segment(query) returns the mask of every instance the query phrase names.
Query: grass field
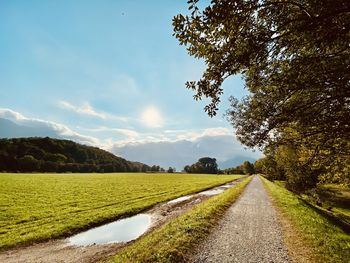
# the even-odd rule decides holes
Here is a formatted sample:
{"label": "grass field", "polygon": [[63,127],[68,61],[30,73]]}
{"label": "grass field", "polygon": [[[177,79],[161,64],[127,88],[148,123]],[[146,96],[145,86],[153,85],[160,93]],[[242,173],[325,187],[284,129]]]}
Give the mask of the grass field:
{"label": "grass field", "polygon": [[274,201],[276,205],[280,210],[282,214],[293,226],[294,230],[305,245],[309,247],[312,256],[316,262],[349,262],[350,256],[350,236],[314,208],[306,203],[299,197],[278,184],[273,183],[263,178],[263,182]]}
{"label": "grass field", "polygon": [[224,213],[240,195],[253,177],[250,176],[223,193],[209,199],[200,204],[193,209],[149,234],[137,240],[137,241],[121,250],[117,255],[108,260],[109,263],[140,262],[176,263],[183,262],[187,262],[187,257],[198,242],[207,236],[211,228],[221,218]]}
{"label": "grass field", "polygon": [[61,236],[65,236],[101,223],[111,221],[117,218],[137,213],[160,202],[166,201],[177,197],[219,185],[237,178],[241,176],[209,175],[167,174],[142,174],[138,173],[116,174],[5,174],[0,174],[0,249],[40,240],[44,240]]}

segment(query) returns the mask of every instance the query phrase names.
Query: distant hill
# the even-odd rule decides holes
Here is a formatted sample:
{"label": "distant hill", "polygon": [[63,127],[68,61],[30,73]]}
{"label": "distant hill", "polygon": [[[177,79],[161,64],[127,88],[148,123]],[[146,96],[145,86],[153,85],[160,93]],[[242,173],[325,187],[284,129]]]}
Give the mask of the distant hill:
{"label": "distant hill", "polygon": [[258,159],[250,158],[252,157],[242,156],[236,156],[236,157],[222,162],[218,162],[218,167],[221,169],[225,169],[235,167],[242,164],[244,161],[248,161],[252,163],[253,163]]}
{"label": "distant hill", "polygon": [[7,119],[1,118],[0,119],[0,138],[9,138],[30,137],[35,137],[33,136],[44,137],[48,136],[51,137],[58,137],[58,134],[43,127],[32,127],[19,124],[16,123]]}
{"label": "distant hill", "polygon": [[222,135],[218,136],[202,136],[193,141],[185,140],[179,140],[172,142],[165,141],[157,142],[136,143],[121,145],[115,145],[110,151],[131,160],[138,160],[149,165],[155,160],[163,167],[175,167],[179,171],[183,170],[185,165],[189,165],[196,162],[200,158],[204,156],[210,156],[216,158],[220,169],[222,169],[234,167],[242,164],[245,160],[254,162],[257,159],[261,158],[261,153],[245,149],[233,136],[227,135]]}
{"label": "distant hill", "polygon": [[[155,168],[159,169],[159,165],[151,167],[142,163],[129,161],[98,148],[79,144],[72,141],[66,140],[53,139],[48,137],[43,138],[35,137],[30,138],[0,139],[0,171],[15,172],[142,172],[149,171]],[[2,125],[4,120],[0,120]],[[11,125],[11,123],[6,124]]]}

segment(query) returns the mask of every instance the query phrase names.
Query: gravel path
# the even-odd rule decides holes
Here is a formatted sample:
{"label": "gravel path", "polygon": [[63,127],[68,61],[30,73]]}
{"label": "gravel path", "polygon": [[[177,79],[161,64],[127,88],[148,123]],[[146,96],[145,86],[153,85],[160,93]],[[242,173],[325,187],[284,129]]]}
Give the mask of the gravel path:
{"label": "gravel path", "polygon": [[284,245],[281,231],[275,211],[259,177],[255,176],[244,192],[239,200],[233,205],[229,209],[217,226],[203,243],[199,245],[189,262],[238,262],[242,263],[249,262],[255,262],[259,263],[270,262],[290,262],[287,251]]}

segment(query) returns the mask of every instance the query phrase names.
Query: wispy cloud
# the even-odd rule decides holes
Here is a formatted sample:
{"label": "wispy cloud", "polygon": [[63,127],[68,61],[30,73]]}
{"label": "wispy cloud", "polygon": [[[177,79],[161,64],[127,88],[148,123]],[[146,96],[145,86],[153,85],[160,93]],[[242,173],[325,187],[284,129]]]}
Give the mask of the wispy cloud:
{"label": "wispy cloud", "polygon": [[84,103],[78,106],[72,104],[66,101],[62,100],[61,99],[58,103],[61,108],[67,110],[74,112],[78,114],[92,117],[99,118],[105,120],[110,119],[112,120],[127,121],[128,118],[107,113],[100,111],[98,111],[91,106],[88,102],[84,102]]}
{"label": "wispy cloud", "polygon": [[6,108],[0,108],[0,117],[3,118],[13,120],[15,121],[26,120],[27,118],[21,114],[10,109]]}
{"label": "wispy cloud", "polygon": [[[114,141],[112,146],[116,146],[121,147],[127,145],[137,145],[153,143],[159,143],[163,142],[172,143],[183,141],[196,142],[200,140],[204,137],[218,137],[223,136],[231,138],[232,140],[236,140],[235,136],[232,130],[228,128],[222,127],[218,127],[214,128],[207,128],[203,129],[187,130],[166,130],[155,133],[143,133],[137,132],[137,136],[130,136],[123,140]],[[106,128],[93,129],[93,131],[111,131],[116,130],[114,129]],[[136,131],[128,130],[127,131],[135,132]],[[89,131],[92,131],[90,128]]]}
{"label": "wispy cloud", "polygon": [[43,120],[35,118],[30,118],[10,109],[0,108],[0,118],[4,118],[12,121],[24,127],[34,128],[38,135],[45,134],[59,138],[69,139],[85,144],[93,145],[97,145],[101,144],[100,140],[93,137],[80,134],[72,130],[66,126],[62,124],[50,121]]}
{"label": "wispy cloud", "polygon": [[121,128],[112,128],[101,126],[103,127],[91,128],[82,128],[80,129],[92,132],[114,132],[127,136],[128,139],[136,139],[140,137],[140,134],[134,130]]}

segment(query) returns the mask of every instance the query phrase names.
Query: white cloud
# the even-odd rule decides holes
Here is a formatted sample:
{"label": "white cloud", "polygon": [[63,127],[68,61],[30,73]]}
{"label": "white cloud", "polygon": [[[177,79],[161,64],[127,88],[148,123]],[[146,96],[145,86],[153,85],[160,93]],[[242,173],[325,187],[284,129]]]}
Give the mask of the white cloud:
{"label": "white cloud", "polygon": [[66,101],[62,100],[58,102],[60,107],[63,109],[72,111],[78,114],[94,117],[99,118],[104,120],[109,119],[111,119],[123,121],[127,121],[127,118],[110,114],[103,112],[96,111],[88,102],[84,102],[81,106],[76,106]]}
{"label": "white cloud", "polygon": [[10,109],[4,108],[0,108],[0,117],[3,118],[13,120],[15,121],[19,120],[25,120],[26,118],[21,114]]}
{"label": "white cloud", "polygon": [[0,108],[0,118],[8,119],[14,122],[19,125],[17,133],[21,135],[21,137],[32,136],[49,136],[64,139],[68,139],[76,141],[80,143],[92,145],[99,145],[100,141],[96,138],[80,134],[72,130],[66,126],[55,122],[49,121],[33,118],[29,118],[19,113],[9,109]]}
{"label": "white cloud", "polygon": [[92,132],[115,132],[124,135],[128,137],[128,139],[135,139],[140,137],[140,134],[137,132],[133,130],[121,128],[112,128],[101,126],[103,127],[91,128],[81,128],[81,129]]}
{"label": "white cloud", "polygon": [[59,101],[59,104],[61,108],[75,112],[79,114],[92,116],[97,117],[102,119],[106,119],[106,117],[105,115],[101,113],[97,113],[87,102],[84,103],[80,106],[75,106],[70,103],[66,101]]}
{"label": "white cloud", "polygon": [[163,123],[163,119],[159,111],[156,107],[151,105],[144,109],[144,110],[141,115],[141,121],[145,126],[153,128],[157,128],[162,127]]}
{"label": "white cloud", "polygon": [[125,135],[129,135],[128,138],[122,140],[114,141],[113,146],[117,145],[118,147],[122,147],[126,145],[133,145],[153,143],[166,142],[172,143],[180,141],[184,141],[195,142],[200,139],[204,137],[211,137],[226,136],[231,137],[232,140],[236,140],[232,130],[228,128],[223,127],[211,128],[192,130],[165,130],[161,132],[153,133],[140,133],[133,130],[101,127],[94,129],[84,129],[84,130],[96,132],[111,131],[115,131],[120,133],[124,133]]}
{"label": "white cloud", "polygon": [[100,144],[100,140],[97,140],[99,139],[93,137],[80,134],[68,128],[68,127],[61,124],[56,123],[52,122],[40,121],[46,124],[48,128],[52,128],[55,131],[63,138],[64,138],[80,142],[80,143],[92,145],[96,145]]}
{"label": "white cloud", "polygon": [[233,131],[231,129],[222,127],[219,127],[215,128],[208,128],[203,130],[202,136],[220,136],[229,135],[233,135]]}
{"label": "white cloud", "polygon": [[212,137],[219,136],[230,136],[234,137],[233,132],[231,129],[223,127],[218,127],[214,128],[208,128],[200,130],[188,130],[190,131],[179,130],[178,132],[174,131],[171,132],[176,135],[177,140],[184,140],[195,141],[204,136]]}

